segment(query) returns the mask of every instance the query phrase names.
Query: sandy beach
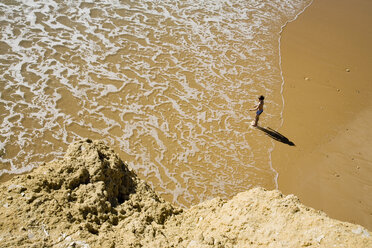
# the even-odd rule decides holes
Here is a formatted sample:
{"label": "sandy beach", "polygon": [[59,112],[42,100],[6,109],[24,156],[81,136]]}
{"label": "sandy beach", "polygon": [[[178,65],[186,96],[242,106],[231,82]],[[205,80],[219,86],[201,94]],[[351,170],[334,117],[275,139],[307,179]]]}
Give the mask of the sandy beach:
{"label": "sandy beach", "polygon": [[[233,197],[236,193],[258,186],[271,190],[277,187],[285,194],[296,194],[305,205],[325,211],[330,217],[363,225],[372,231],[372,157],[370,150],[372,139],[372,72],[372,0],[317,0],[283,30],[280,57],[278,50],[278,34],[283,24],[298,14],[310,0],[304,1],[264,1],[258,5],[255,1],[206,1],[201,5],[197,0],[178,3],[163,1],[156,2],[134,1],[129,5],[120,1],[114,6],[103,1],[76,4],[50,1],[38,2],[37,8],[27,2],[4,2],[0,11],[3,15],[0,44],[0,184],[38,164],[62,157],[70,142],[84,138],[103,140],[114,148],[128,165],[167,201],[188,207],[218,196],[224,199]],[[265,111],[257,129],[250,126],[255,112],[248,112],[260,94],[265,94]],[[282,142],[273,140],[265,134],[279,138]]]}
{"label": "sandy beach", "polygon": [[285,83],[283,91],[284,97],[283,124],[278,131],[296,145],[294,147],[277,141],[272,155],[273,165],[279,172],[279,188],[284,194],[296,194],[303,203],[326,212],[331,217],[362,225],[372,231],[372,155],[370,151],[372,144],[372,132],[370,128],[372,124],[372,25],[372,2],[367,0],[334,0],[316,1],[296,20],[285,27],[281,40],[282,71]]}

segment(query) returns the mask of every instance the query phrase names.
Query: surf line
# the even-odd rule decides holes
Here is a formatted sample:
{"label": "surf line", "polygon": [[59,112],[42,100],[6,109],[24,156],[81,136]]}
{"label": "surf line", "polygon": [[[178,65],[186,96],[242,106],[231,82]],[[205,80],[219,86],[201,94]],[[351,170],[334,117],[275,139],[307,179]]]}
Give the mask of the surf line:
{"label": "surf line", "polygon": [[[281,80],[281,88],[280,93],[282,100],[282,107],[280,115],[280,123],[279,128],[281,128],[282,127],[284,122],[283,118],[283,114],[285,105],[284,94],[283,95],[285,81],[284,79],[282,67],[281,45],[281,40],[284,29],[288,24],[296,20],[307,8],[311,6],[314,0],[311,0],[304,8],[291,19],[285,22],[285,24],[281,26],[279,33],[278,43],[279,49],[278,48],[279,56],[279,65]],[[272,162],[272,152],[274,151],[275,147],[275,142],[271,141],[273,145],[271,149],[269,151],[269,165],[271,169],[275,174],[274,181],[276,190],[277,189],[279,189],[278,182],[279,173],[274,169]]]}

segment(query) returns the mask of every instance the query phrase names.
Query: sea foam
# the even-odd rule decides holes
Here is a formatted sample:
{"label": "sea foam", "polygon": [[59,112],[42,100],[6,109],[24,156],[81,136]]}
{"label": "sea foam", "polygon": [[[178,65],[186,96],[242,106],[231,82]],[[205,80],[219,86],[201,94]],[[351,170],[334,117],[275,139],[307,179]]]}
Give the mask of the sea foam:
{"label": "sea foam", "polygon": [[274,127],[279,127],[282,107],[281,92],[282,81],[279,60],[278,39],[283,25],[294,18],[310,1],[288,1],[193,0],[181,1],[128,0],[118,1],[17,1],[12,4],[0,3],[1,36],[0,41],[0,127],[1,173],[22,173],[42,162],[61,157],[64,149],[70,142],[83,138],[102,139],[117,149],[119,154],[140,174],[168,199],[185,206],[216,196],[228,197],[253,185],[275,188],[277,174],[270,161],[270,153],[274,144],[249,126],[253,115],[247,110],[254,105],[258,95],[266,95],[266,109],[261,121]]}

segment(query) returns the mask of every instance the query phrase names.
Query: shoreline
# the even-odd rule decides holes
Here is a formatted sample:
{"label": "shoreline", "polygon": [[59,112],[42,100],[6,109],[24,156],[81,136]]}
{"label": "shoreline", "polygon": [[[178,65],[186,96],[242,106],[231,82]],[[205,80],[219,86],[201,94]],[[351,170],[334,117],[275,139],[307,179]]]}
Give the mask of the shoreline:
{"label": "shoreline", "polygon": [[[289,20],[283,25],[282,25],[279,33],[278,44],[278,52],[280,75],[282,81],[281,82],[280,91],[282,107],[281,111],[281,115],[280,117],[281,121],[279,125],[280,129],[283,125],[283,113],[285,105],[284,97],[283,92],[285,80],[284,81],[282,66],[281,45],[282,34],[285,29],[287,25],[297,20],[299,16],[303,14],[306,10],[307,8],[311,6],[314,1],[315,0],[311,0],[300,12],[296,14],[296,16]],[[270,168],[275,172],[275,176],[274,180],[275,184],[275,189],[279,189],[278,179],[279,177],[278,171],[273,167],[273,163],[272,156],[274,149],[275,151],[275,146],[269,150],[269,156]],[[261,131],[266,132],[264,133],[268,134],[267,129],[264,130],[263,131],[261,127]]]}
{"label": "shoreline", "polygon": [[369,194],[372,190],[372,157],[367,150],[372,144],[372,132],[368,129],[372,121],[372,93],[371,74],[372,62],[367,59],[372,57],[371,49],[372,39],[369,25],[372,21],[372,17],[368,14],[368,10],[372,10],[372,4],[365,0],[349,1],[345,0],[339,1],[332,0],[320,1],[315,0],[294,22],[287,23],[281,35],[280,46],[281,67],[284,79],[282,125],[278,131],[294,142],[296,146],[276,142],[272,156],[272,164],[279,174],[278,182],[280,190],[287,194],[295,194],[307,205],[324,211],[331,217],[362,225],[372,230],[372,198]]}

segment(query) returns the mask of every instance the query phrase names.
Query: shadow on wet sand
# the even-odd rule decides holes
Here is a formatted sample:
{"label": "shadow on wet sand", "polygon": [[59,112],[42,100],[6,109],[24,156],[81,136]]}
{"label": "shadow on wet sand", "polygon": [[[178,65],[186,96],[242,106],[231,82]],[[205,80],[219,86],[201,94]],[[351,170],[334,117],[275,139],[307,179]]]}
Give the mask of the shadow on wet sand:
{"label": "shadow on wet sand", "polygon": [[295,146],[295,144],[286,137],[278,132],[274,130],[269,127],[265,128],[264,127],[256,126],[256,128],[264,132],[265,134],[278,141],[281,142],[290,146]]}

